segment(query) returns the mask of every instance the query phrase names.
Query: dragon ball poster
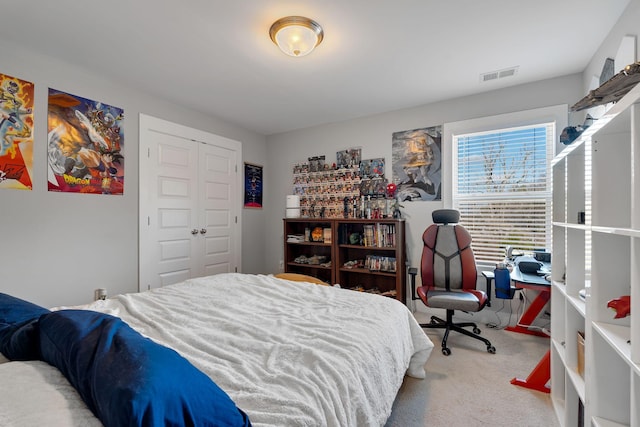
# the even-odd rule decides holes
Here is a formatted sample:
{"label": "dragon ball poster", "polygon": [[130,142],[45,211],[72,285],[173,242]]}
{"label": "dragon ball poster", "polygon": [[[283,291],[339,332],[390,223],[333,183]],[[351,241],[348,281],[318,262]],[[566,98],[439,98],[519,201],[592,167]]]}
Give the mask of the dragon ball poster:
{"label": "dragon ball poster", "polygon": [[122,127],[124,116],[123,109],[49,88],[48,101],[48,191],[122,195],[124,187],[124,157],[123,153],[124,137]]}
{"label": "dragon ball poster", "polygon": [[0,189],[13,189],[32,190],[33,162],[33,139],[32,132],[34,120],[33,116],[34,84],[8,75],[0,74]]}

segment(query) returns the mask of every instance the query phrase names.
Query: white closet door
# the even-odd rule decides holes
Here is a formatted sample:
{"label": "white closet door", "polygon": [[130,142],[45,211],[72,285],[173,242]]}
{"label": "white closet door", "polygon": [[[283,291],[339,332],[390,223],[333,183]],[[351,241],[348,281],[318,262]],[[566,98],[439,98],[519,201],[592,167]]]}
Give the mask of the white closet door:
{"label": "white closet door", "polygon": [[195,277],[240,270],[240,225],[239,214],[241,210],[239,192],[241,187],[237,164],[241,156],[239,143],[228,139],[147,116],[140,115],[140,231],[139,242],[140,290],[144,290],[164,286]]}
{"label": "white closet door", "polygon": [[199,211],[202,237],[201,241],[204,245],[201,251],[204,255],[202,276],[235,271],[236,267],[234,263],[235,244],[233,231],[235,227],[235,211],[232,207],[238,204],[238,189],[235,185],[236,177],[235,167],[237,163],[236,152],[223,148],[206,144],[199,144],[200,174],[200,190]]}

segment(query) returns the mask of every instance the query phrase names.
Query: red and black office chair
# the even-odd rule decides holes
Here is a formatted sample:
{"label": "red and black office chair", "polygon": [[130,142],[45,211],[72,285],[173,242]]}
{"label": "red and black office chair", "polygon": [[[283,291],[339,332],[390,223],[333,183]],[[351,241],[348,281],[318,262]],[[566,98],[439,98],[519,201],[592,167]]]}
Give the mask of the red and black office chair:
{"label": "red and black office chair", "polygon": [[[428,307],[446,309],[446,321],[433,315],[429,324],[420,324],[424,328],[440,328],[445,330],[442,342],[442,353],[448,356],[452,352],[447,346],[448,333],[453,330],[481,341],[485,344],[488,352],[493,354],[497,351],[490,341],[479,335],[481,331],[474,322],[453,323],[454,311],[475,312],[482,310],[488,301],[485,291],[476,289],[477,275],[474,256],[471,246],[471,235],[459,224],[459,211],[450,209],[443,209],[432,212],[433,224],[427,228],[422,237],[424,244],[421,261],[421,273],[422,285],[417,290],[418,297]],[[417,299],[415,279],[418,269],[410,269],[413,299]],[[472,332],[463,328],[466,327],[472,327]]]}

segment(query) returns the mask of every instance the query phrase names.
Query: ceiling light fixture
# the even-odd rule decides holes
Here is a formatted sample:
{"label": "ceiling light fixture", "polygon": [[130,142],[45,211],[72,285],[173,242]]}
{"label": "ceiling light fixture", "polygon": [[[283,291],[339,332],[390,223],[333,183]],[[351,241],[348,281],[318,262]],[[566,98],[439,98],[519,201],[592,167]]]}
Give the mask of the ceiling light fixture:
{"label": "ceiling light fixture", "polygon": [[307,55],[317,46],[323,41],[323,31],[320,25],[316,22],[308,18],[300,16],[289,16],[280,19],[273,23],[269,31],[270,38],[285,54],[296,57],[301,57]]}

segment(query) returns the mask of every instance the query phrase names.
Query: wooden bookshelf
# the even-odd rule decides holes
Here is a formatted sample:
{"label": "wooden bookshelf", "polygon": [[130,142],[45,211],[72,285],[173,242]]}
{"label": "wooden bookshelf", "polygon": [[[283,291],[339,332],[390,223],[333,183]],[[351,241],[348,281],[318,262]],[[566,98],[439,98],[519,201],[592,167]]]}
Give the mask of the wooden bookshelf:
{"label": "wooden bookshelf", "polygon": [[[406,270],[405,221],[395,219],[329,219],[297,218],[284,220],[284,262],[285,272],[297,273],[311,275],[332,284],[338,283],[342,288],[351,288],[394,297],[406,304]],[[330,244],[324,240],[314,242],[311,234],[316,227],[322,229],[325,237],[326,229],[330,229]],[[323,260],[322,264],[312,264],[305,262],[311,258],[313,262]]]}

